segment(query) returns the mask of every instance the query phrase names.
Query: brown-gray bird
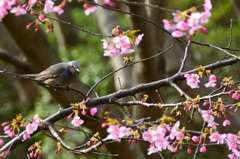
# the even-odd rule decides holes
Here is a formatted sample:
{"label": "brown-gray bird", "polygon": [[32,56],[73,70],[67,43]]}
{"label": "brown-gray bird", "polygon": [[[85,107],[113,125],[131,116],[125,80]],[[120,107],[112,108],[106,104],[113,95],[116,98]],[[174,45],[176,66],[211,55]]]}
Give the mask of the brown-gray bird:
{"label": "brown-gray bird", "polygon": [[72,61],[68,62],[64,62],[56,64],[55,64],[51,66],[45,70],[39,73],[35,74],[27,74],[22,76],[33,78],[37,80],[39,80],[45,83],[56,86],[66,86],[70,84],[75,80],[79,73],[80,66],[78,62],[76,61]]}

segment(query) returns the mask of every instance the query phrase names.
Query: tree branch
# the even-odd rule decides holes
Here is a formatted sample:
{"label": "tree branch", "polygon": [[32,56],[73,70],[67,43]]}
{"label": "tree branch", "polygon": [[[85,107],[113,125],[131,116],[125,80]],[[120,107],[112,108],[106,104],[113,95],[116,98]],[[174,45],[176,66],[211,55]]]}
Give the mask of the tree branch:
{"label": "tree branch", "polygon": [[30,71],[30,69],[28,65],[19,59],[14,56],[3,50],[0,50],[0,59],[1,59],[6,62],[13,65],[15,67],[22,70],[26,71]]}

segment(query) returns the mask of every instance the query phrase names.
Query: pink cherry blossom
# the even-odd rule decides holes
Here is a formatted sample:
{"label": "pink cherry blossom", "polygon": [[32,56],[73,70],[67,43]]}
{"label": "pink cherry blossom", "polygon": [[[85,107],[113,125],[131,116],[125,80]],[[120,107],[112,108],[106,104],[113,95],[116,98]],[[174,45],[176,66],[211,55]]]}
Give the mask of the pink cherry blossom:
{"label": "pink cherry blossom", "polygon": [[199,25],[194,25],[196,26],[191,27],[189,31],[190,36],[191,35],[195,35],[195,32],[203,27]]}
{"label": "pink cherry blossom", "polygon": [[126,126],[121,126],[119,129],[119,133],[118,137],[120,138],[125,137],[129,137],[127,136],[131,135],[130,128],[124,127]]}
{"label": "pink cherry blossom", "polygon": [[177,28],[178,29],[182,31],[188,31],[189,29],[189,28],[188,24],[184,21],[183,20],[179,22],[178,22],[176,26]]}
{"label": "pink cherry blossom", "polygon": [[47,13],[45,14],[50,13],[53,11],[53,7],[54,3],[52,0],[47,0],[45,1],[44,10],[43,8],[44,13]]}
{"label": "pink cherry blossom", "polygon": [[40,119],[38,115],[39,114],[35,114],[33,118],[33,123],[37,124],[40,123]]}
{"label": "pink cherry blossom", "polygon": [[206,28],[204,26],[203,28],[202,26],[201,31],[203,34],[208,34],[208,32]]}
{"label": "pink cherry blossom", "polygon": [[8,135],[13,139],[15,137],[15,133],[12,131],[10,131],[6,134]]}
{"label": "pink cherry blossom", "polygon": [[199,150],[201,152],[206,152],[206,148],[204,144]]}
{"label": "pink cherry blossom", "polygon": [[209,81],[214,82],[218,81],[217,80],[217,77],[216,76],[212,74],[212,75],[209,76]]}
{"label": "pink cherry blossom", "polygon": [[159,151],[158,148],[157,148],[154,146],[150,146],[148,150],[148,153],[146,154],[150,155]]}
{"label": "pink cherry blossom", "polygon": [[121,52],[120,53],[121,55],[130,53],[134,52],[134,50],[127,47],[123,47],[122,49],[121,47]]}
{"label": "pink cherry blossom", "polygon": [[7,10],[11,9],[11,7],[13,4],[14,3],[10,0],[1,0],[0,3],[0,8],[5,8]]}
{"label": "pink cherry blossom", "polygon": [[226,119],[223,123],[223,126],[231,125],[231,122],[230,121]]}
{"label": "pink cherry blossom", "polygon": [[85,117],[86,113],[87,113],[85,109],[82,110],[82,115],[84,115]]}
{"label": "pink cherry blossom", "polygon": [[119,136],[118,138],[120,132],[119,127],[114,125],[110,125],[107,130],[107,132],[110,134],[106,137],[109,139],[111,139],[116,140],[120,142]]}
{"label": "pink cherry blossom", "polygon": [[211,12],[204,12],[202,13],[201,14],[201,18],[200,16],[199,23],[201,24],[205,24],[209,22],[209,18],[211,17]]}
{"label": "pink cherry blossom", "polygon": [[144,34],[139,34],[141,35],[138,35],[135,41],[135,44],[137,47],[142,40],[142,36],[143,38]]}
{"label": "pink cherry blossom", "polygon": [[163,132],[155,130],[148,130],[151,135],[152,142],[154,142],[158,140],[163,140],[163,139],[165,135]]}
{"label": "pink cherry blossom", "polygon": [[184,135],[181,131],[177,131],[176,134],[176,139],[179,140],[183,140],[184,139]]}
{"label": "pink cherry blossom", "polygon": [[168,145],[168,149],[172,152],[177,152],[177,147],[173,147],[172,145]]}
{"label": "pink cherry blossom", "polygon": [[120,55],[119,50],[114,47],[113,48],[110,44],[108,47],[108,48],[109,49],[104,51],[104,56],[111,56],[116,57],[114,56]]}
{"label": "pink cherry blossom", "polygon": [[83,124],[85,122],[81,119],[80,118],[79,116],[74,116],[72,121],[71,122],[72,125],[76,127],[77,127]]}
{"label": "pink cherry blossom", "polygon": [[172,141],[177,135],[179,126],[180,126],[180,122],[178,120],[174,125],[171,130],[171,132],[169,136]]}
{"label": "pink cherry blossom", "polygon": [[191,155],[191,149],[188,147],[187,151],[189,155],[190,153]]}
{"label": "pink cherry blossom", "polygon": [[1,22],[3,17],[5,17],[8,13],[6,9],[5,8],[1,8],[0,6],[0,22]]}
{"label": "pink cherry blossom", "polygon": [[199,76],[196,74],[186,74],[183,76],[187,79],[187,83],[192,89],[197,88],[199,88],[198,84],[200,81],[199,80]]}
{"label": "pink cherry blossom", "polygon": [[204,101],[203,106],[208,106],[210,103],[209,102],[205,102]]}
{"label": "pink cherry blossom", "polygon": [[240,94],[237,92],[236,92],[232,94],[232,98],[238,100],[240,99]]}
{"label": "pink cherry blossom", "polygon": [[28,1],[29,5],[28,8],[29,10],[33,8],[32,7],[36,4],[38,0],[30,0]]}
{"label": "pink cherry blossom", "polygon": [[97,112],[97,108],[91,108],[90,111],[91,115],[94,116]]}
{"label": "pink cherry blossom", "polygon": [[158,151],[161,151],[166,149],[170,142],[168,141],[168,137],[166,137],[160,140],[157,140],[155,143],[155,145],[158,149]]}
{"label": "pink cherry blossom", "polygon": [[164,27],[166,30],[175,30],[176,29],[176,25],[169,21],[165,19],[163,19]]}
{"label": "pink cherry blossom", "polygon": [[102,4],[103,2],[103,5],[109,5],[111,1],[112,0],[103,0]]}
{"label": "pink cherry blossom", "polygon": [[8,126],[10,125],[4,127],[4,131],[8,131],[10,127]]}
{"label": "pink cherry blossom", "polygon": [[45,17],[41,12],[38,18],[40,21],[44,20]]}
{"label": "pink cherry blossom", "polygon": [[129,37],[124,35],[125,36],[118,36],[113,38],[113,41],[117,49],[120,49],[125,47],[130,48],[130,42]]}
{"label": "pink cherry blossom", "polygon": [[173,31],[172,34],[173,37],[182,37],[187,34],[182,31],[178,30],[177,31]]}
{"label": "pink cherry blossom", "polygon": [[38,124],[34,123],[28,123],[26,126],[26,130],[27,134],[31,134],[37,130],[38,126]]}
{"label": "pink cherry blossom", "polygon": [[212,8],[211,0],[205,0],[204,5],[205,12],[206,11],[210,11]]}
{"label": "pink cherry blossom", "polygon": [[209,138],[212,142],[216,142],[221,140],[221,135],[217,133],[212,133],[209,137]]}
{"label": "pink cherry blossom", "polygon": [[195,136],[192,137],[193,142],[198,143],[199,141],[199,137]]}
{"label": "pink cherry blossom", "polygon": [[93,7],[87,6],[89,7],[85,8],[86,10],[84,12],[86,16],[87,16],[96,11],[97,9],[97,7]]}
{"label": "pink cherry blossom", "polygon": [[191,28],[192,27],[196,25],[199,25],[200,19],[202,17],[201,13],[197,12],[194,12],[194,14],[193,12],[188,20],[188,24]]}
{"label": "pink cherry blossom", "polygon": [[208,111],[202,110],[202,114],[203,120],[209,123],[213,122],[214,121],[214,117],[211,115],[209,114],[212,114]]}
{"label": "pink cherry blossom", "polygon": [[219,124],[215,122],[209,122],[208,125],[208,127],[212,127],[213,129],[217,129],[217,127]]}
{"label": "pink cherry blossom", "polygon": [[152,143],[152,136],[149,131],[145,131],[142,135],[142,137],[144,140],[149,142]]}
{"label": "pink cherry blossom", "polygon": [[209,83],[215,83],[216,81],[216,76],[212,74],[212,75],[209,76]]}
{"label": "pink cherry blossom", "polygon": [[55,6],[53,9],[53,11],[58,13],[58,15],[61,15],[64,11],[61,6]]}
{"label": "pink cherry blossom", "polygon": [[19,6],[17,7],[13,7],[10,12],[11,13],[15,13],[16,16],[23,15],[27,13],[26,9],[24,9]]}
{"label": "pink cherry blossom", "polygon": [[236,156],[234,154],[230,154],[228,155],[229,159],[236,159]]}
{"label": "pink cherry blossom", "polygon": [[23,140],[25,140],[31,137],[30,136],[28,133],[24,133],[23,138]]}
{"label": "pink cherry blossom", "polygon": [[228,93],[228,95],[232,95],[232,94],[234,91],[235,90],[230,90]]}
{"label": "pink cherry blossom", "polygon": [[103,48],[106,49],[108,48],[109,44],[109,42],[105,39],[100,40],[103,41]]}
{"label": "pink cherry blossom", "polygon": [[227,140],[227,144],[230,150],[233,149],[237,149],[238,147],[238,139],[236,135],[229,133],[226,135]]}
{"label": "pink cherry blossom", "polygon": [[101,127],[104,128],[108,125],[106,123],[102,123]]}

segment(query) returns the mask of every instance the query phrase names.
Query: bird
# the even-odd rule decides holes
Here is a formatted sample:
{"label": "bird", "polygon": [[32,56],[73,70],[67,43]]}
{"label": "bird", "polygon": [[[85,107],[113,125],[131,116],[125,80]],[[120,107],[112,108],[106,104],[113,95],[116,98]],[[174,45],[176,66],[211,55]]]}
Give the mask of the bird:
{"label": "bird", "polygon": [[35,74],[26,74],[21,76],[31,78],[38,80],[50,85],[62,87],[67,86],[73,82],[77,77],[79,74],[80,65],[79,64],[77,61],[70,61],[68,62],[63,62],[55,64],[51,66],[39,73]]}

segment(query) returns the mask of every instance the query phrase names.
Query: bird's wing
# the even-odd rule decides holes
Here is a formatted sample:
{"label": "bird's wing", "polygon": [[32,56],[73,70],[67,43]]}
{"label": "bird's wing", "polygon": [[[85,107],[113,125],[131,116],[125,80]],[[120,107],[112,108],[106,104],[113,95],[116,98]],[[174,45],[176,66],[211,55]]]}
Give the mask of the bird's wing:
{"label": "bird's wing", "polygon": [[62,75],[66,70],[65,68],[57,68],[59,69],[48,67],[50,68],[48,68],[40,73],[39,74],[35,79],[39,80],[44,81],[48,79],[56,78]]}

